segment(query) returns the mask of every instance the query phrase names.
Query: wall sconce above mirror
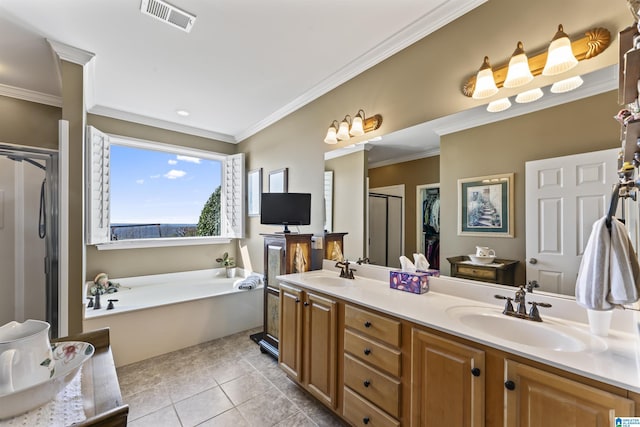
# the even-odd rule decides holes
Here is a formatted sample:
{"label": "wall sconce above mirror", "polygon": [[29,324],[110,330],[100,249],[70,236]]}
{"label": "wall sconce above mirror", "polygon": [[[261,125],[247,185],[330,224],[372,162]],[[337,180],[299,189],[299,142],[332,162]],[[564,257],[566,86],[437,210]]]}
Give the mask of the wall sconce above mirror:
{"label": "wall sconce above mirror", "polygon": [[[560,25],[547,50],[528,58],[525,52],[523,43],[519,41],[508,63],[492,68],[488,57],[486,55],[477,74],[470,77],[463,86],[463,94],[474,99],[484,99],[496,95],[502,87],[513,88],[523,86],[531,82],[537,75],[552,76],[559,75],[572,69],[582,60],[593,58],[602,52],[609,46],[611,38],[609,30],[600,27],[592,29],[586,32],[584,37],[571,42],[569,37],[564,31],[562,25]],[[566,92],[579,87],[582,83],[580,76],[577,76],[555,82],[551,92],[557,93]],[[502,111],[512,105],[507,97],[490,102],[486,111],[495,112]],[[515,101],[519,103],[531,102],[540,98],[543,93],[539,91],[528,91],[517,95]]]}
{"label": "wall sconce above mirror", "polygon": [[339,123],[335,119],[328,128],[324,142],[328,144],[336,144],[340,141],[348,140],[352,136],[360,136],[364,134],[378,129],[382,122],[382,116],[379,114],[366,118],[364,110],[360,109],[356,114],[353,119],[348,115]]}

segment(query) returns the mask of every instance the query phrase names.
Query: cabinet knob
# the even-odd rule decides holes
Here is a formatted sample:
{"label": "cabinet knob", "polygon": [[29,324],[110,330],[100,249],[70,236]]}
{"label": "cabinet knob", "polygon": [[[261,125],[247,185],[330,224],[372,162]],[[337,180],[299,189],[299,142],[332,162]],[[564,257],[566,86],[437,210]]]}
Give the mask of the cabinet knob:
{"label": "cabinet knob", "polygon": [[365,380],[363,383],[364,387],[369,387],[371,383],[370,380]]}
{"label": "cabinet knob", "polygon": [[370,418],[368,417],[364,417],[362,421],[363,421],[363,425],[364,423],[365,425],[369,423],[370,422]]}
{"label": "cabinet knob", "polygon": [[309,302],[306,301],[302,304],[306,307],[309,306]]}
{"label": "cabinet knob", "polygon": [[471,369],[471,371],[472,375],[476,377],[480,376],[481,372],[481,371],[478,367]]}
{"label": "cabinet knob", "polygon": [[371,349],[367,348],[364,349],[364,354],[368,356],[369,355],[371,354]]}
{"label": "cabinet knob", "polygon": [[516,386],[514,382],[510,380],[507,380],[504,384],[506,389],[510,390],[511,391],[515,390]]}
{"label": "cabinet knob", "polygon": [[295,303],[299,303],[300,301],[299,297],[298,299],[297,297],[295,300]]}
{"label": "cabinet knob", "polygon": [[365,321],[364,326],[367,328],[371,327],[371,325],[372,325],[370,321]]}

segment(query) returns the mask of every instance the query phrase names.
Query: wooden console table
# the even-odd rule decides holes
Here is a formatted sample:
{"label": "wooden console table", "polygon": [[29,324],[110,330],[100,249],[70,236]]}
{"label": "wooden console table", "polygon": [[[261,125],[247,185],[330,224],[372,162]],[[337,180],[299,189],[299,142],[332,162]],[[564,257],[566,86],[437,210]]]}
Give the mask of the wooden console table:
{"label": "wooden console table", "polygon": [[126,427],[129,409],[128,405],[123,403],[114,361],[110,346],[109,328],[103,328],[97,330],[57,339],[51,341],[78,341],[91,343],[95,349],[94,355],[84,363],[81,369],[81,389],[84,402],[84,408],[87,419],[74,425],[74,427]]}
{"label": "wooden console table", "polygon": [[451,276],[456,277],[475,280],[492,283],[510,285],[515,285],[515,268],[519,261],[515,260],[501,259],[496,258],[493,263],[484,265],[471,263],[468,256],[447,257],[447,259],[451,265]]}

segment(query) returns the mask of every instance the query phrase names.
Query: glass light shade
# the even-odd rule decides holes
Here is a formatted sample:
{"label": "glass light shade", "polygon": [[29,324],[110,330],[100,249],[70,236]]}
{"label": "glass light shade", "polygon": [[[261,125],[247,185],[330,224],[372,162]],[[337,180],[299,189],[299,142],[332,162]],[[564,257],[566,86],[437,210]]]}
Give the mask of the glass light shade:
{"label": "glass light shade", "polygon": [[337,144],[338,142],[336,133],[336,129],[333,125],[328,128],[328,129],[324,142],[328,144]]}
{"label": "glass light shade", "polygon": [[337,134],[337,138],[340,140],[347,140],[350,138],[349,133],[349,124],[346,118],[340,123],[340,125]]}
{"label": "glass light shade", "polygon": [[351,127],[350,134],[353,136],[359,136],[364,135],[363,122],[363,118],[359,115],[357,115],[353,120]]}
{"label": "glass light shade", "polygon": [[578,62],[573,53],[569,37],[563,31],[562,25],[560,25],[556,34],[549,47],[547,59],[545,66],[542,72],[543,76],[553,76],[567,71],[575,67],[578,63]]}
{"label": "glass light shade", "polygon": [[503,84],[504,87],[509,88],[515,88],[526,84],[532,81],[534,77],[530,70],[527,57],[524,52],[522,43],[518,41],[518,45],[511,58],[509,64],[506,78]]}
{"label": "glass light shade", "polygon": [[483,99],[495,95],[498,91],[494,78],[492,69],[489,63],[489,58],[485,56],[481,67],[477,74],[476,79],[475,88],[471,98],[476,99]]}
{"label": "glass light shade", "polygon": [[507,109],[512,105],[508,98],[503,98],[491,102],[488,104],[487,109],[488,112],[499,112],[503,111]]}
{"label": "glass light shade", "polygon": [[516,96],[515,101],[518,103],[527,103],[535,101],[539,99],[543,96],[543,91],[539,88],[538,88],[527,91],[521,93]]}
{"label": "glass light shade", "polygon": [[551,87],[550,91],[553,93],[563,93],[568,92],[575,89],[579,87],[583,84],[583,80],[580,76],[576,76],[561,81],[555,82]]}

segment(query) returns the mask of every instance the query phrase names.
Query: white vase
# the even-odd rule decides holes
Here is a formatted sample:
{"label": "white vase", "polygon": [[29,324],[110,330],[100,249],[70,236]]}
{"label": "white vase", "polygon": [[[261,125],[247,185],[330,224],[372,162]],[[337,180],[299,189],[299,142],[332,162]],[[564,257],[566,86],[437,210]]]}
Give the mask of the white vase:
{"label": "white vase", "polygon": [[235,277],[236,273],[236,268],[234,267],[227,267],[226,270],[226,276],[227,278],[231,278]]}

